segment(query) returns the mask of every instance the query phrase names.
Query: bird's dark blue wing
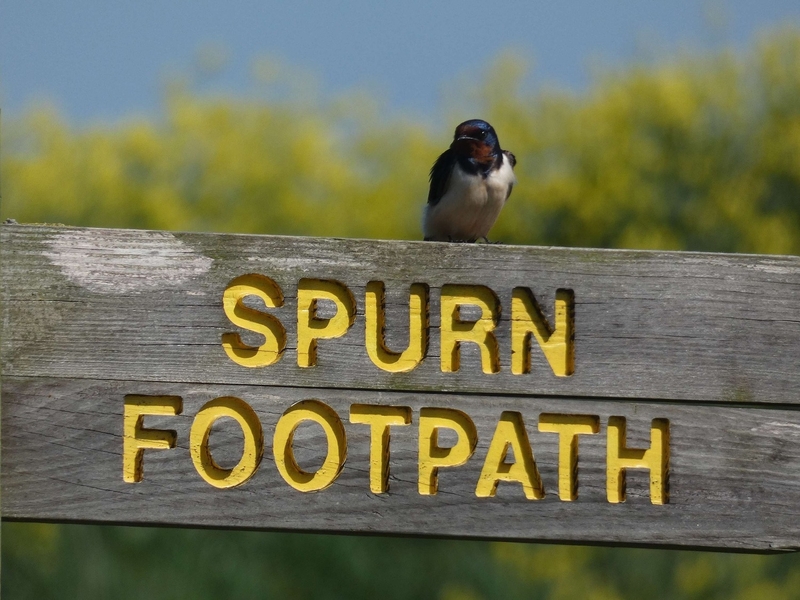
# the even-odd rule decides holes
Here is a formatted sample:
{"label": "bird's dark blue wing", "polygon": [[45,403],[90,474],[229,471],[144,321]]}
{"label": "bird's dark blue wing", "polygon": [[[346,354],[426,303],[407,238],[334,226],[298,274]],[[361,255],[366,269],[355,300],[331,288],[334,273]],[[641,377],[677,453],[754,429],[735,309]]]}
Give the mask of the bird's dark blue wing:
{"label": "bird's dark blue wing", "polygon": [[428,198],[428,204],[432,205],[436,205],[446,192],[448,187],[451,175],[457,159],[455,154],[450,148],[439,156],[432,168],[430,174],[430,186]]}
{"label": "bird's dark blue wing", "polygon": [[[503,151],[503,153],[507,158],[512,168],[516,167],[517,161],[515,155],[509,151]],[[508,187],[508,191],[507,193],[506,200],[508,200],[513,189],[514,184],[510,183]]]}
{"label": "bird's dark blue wing", "polygon": [[516,166],[517,162],[515,155],[511,152],[506,150],[507,151],[503,151],[503,152],[509,160],[510,164],[512,168]]}

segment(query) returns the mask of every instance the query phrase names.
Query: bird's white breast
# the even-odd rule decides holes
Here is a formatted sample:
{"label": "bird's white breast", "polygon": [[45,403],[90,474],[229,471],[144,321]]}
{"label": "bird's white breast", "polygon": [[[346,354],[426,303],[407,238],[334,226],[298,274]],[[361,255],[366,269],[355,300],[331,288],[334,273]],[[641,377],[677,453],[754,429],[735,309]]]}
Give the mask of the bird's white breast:
{"label": "bird's white breast", "polygon": [[426,239],[445,241],[472,241],[488,235],[509,195],[512,186],[516,181],[509,159],[503,154],[503,161],[500,168],[492,172],[485,178],[478,174],[465,173],[457,163],[449,181],[448,189],[436,205],[426,207],[423,228]]}

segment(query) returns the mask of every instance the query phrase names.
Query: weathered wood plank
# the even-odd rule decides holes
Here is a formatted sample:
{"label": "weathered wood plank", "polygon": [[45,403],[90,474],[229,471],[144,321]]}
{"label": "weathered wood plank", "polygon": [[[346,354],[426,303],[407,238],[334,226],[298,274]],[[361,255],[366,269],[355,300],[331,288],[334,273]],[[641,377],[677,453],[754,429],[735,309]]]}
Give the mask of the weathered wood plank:
{"label": "weathered wood plank", "polygon": [[[478,537],[483,538],[787,551],[800,545],[800,257],[645,252],[81,229],[61,227],[1,226],[0,230],[3,498],[3,518]],[[190,456],[189,431],[202,404],[220,396],[236,396],[251,405],[264,432],[265,454],[256,475],[238,487],[219,490],[201,477]],[[340,415],[346,435],[347,459],[335,483],[321,491],[304,494],[283,481],[272,453],[272,437],[281,414],[296,402],[317,397]],[[234,326],[223,310],[222,293],[233,279],[252,272],[271,278],[281,288],[284,305],[264,310],[281,321],[288,341],[280,362],[250,369],[231,361],[221,343],[224,333],[238,332],[246,344],[259,346],[263,336]],[[512,289],[530,287],[551,324],[558,289],[574,294],[574,374],[557,378],[535,344],[529,374],[512,374]],[[441,336],[447,329],[439,301],[453,285],[483,285],[495,292],[502,310],[494,333],[499,350],[499,373],[484,374],[478,345],[463,343],[459,371],[443,373]],[[430,341],[424,361],[411,372],[389,373],[368,358],[365,291],[372,280],[386,284],[386,343],[397,350],[409,343],[408,290],[415,282],[430,288]],[[477,483],[502,411],[522,416],[546,494],[539,500],[527,500],[519,483],[500,483],[496,497],[477,497]],[[351,291],[357,304],[352,327],[340,338],[318,340],[318,365],[299,367],[298,290],[304,278],[339,281]],[[668,488],[655,483],[655,493],[669,492],[667,504],[653,504],[646,471],[628,472],[628,501],[615,505],[606,487],[611,418],[627,418],[629,447],[646,449],[653,418],[669,431]],[[438,494],[421,494],[419,430],[424,408],[454,409],[467,414],[477,427],[477,448],[465,466],[441,469]],[[178,416],[147,416],[144,427],[177,430],[177,449],[144,451],[144,480],[130,484],[123,479],[123,405],[130,394],[181,396],[184,413]],[[352,404],[407,406],[412,424],[392,428],[389,493],[372,493],[370,427],[347,421]],[[580,435],[578,499],[560,500],[558,435],[536,429],[541,413],[596,415],[600,433]],[[241,454],[242,436],[232,420],[215,424],[209,448],[221,468],[232,468]],[[311,425],[300,428],[293,442],[299,463],[312,473],[322,464],[326,437]],[[320,317],[332,317],[331,306],[320,300]],[[463,308],[463,320],[477,319],[476,309]],[[129,461],[125,477],[138,477]]]}
{"label": "weathered wood plank", "polygon": [[[800,257],[621,251],[475,245],[79,229],[60,227],[3,226],[0,231],[3,318],[2,373],[14,377],[55,377],[375,389],[414,390],[671,400],[797,404],[800,384]],[[288,343],[282,361],[267,368],[247,369],[227,360],[219,342],[223,333],[235,330],[221,310],[221,292],[232,278],[247,273],[259,273],[275,279],[285,293],[284,307],[270,310],[286,327]],[[513,376],[510,371],[509,309],[511,292],[516,285],[530,287],[551,320],[555,290],[569,287],[575,294],[575,374],[557,378],[535,348],[530,374]],[[439,362],[439,289],[446,283],[487,285],[498,294],[503,312],[496,333],[500,349],[500,373],[482,374],[477,349],[466,344],[460,372],[442,374]],[[431,339],[427,358],[411,373],[384,373],[369,361],[364,344],[364,288],[372,279],[385,282],[388,296],[387,335],[389,346],[402,347],[408,339],[407,295],[410,284],[423,281],[431,287]],[[308,369],[298,367],[296,350],[296,288],[302,277],[340,280],[351,289],[358,305],[354,326],[340,339],[319,341],[319,366]],[[259,335],[242,332],[245,342],[259,344]]]}
{"label": "weathered wood plank", "polygon": [[[800,541],[800,411],[787,409],[571,399],[296,388],[78,379],[40,379],[8,376],[4,381],[3,452],[4,518],[352,532],[454,536],[517,540],[563,541],[764,550],[798,549]],[[200,406],[216,396],[237,395],[252,407],[262,423],[266,448],[260,467],[251,479],[237,488],[218,490],[204,482],[193,467],[188,448],[189,427]],[[278,418],[292,403],[314,397],[332,407],[343,419],[347,437],[347,460],[334,485],[317,493],[303,493],[291,488],[279,475],[272,456],[272,437]],[[627,502],[610,505],[605,491],[607,419],[614,414],[628,419],[628,446],[647,447],[651,419],[669,419],[671,451],[668,504],[656,505],[650,503],[646,471],[629,471]],[[440,470],[438,495],[420,496],[417,488],[419,411],[421,407],[456,408],[468,414],[478,427],[478,444],[473,456],[465,466]],[[493,431],[502,411],[518,411],[523,417],[546,494],[542,500],[526,500],[518,483],[501,483],[495,498],[477,498],[474,491]],[[135,484],[122,482],[123,396],[133,394],[182,396],[184,412],[176,417],[146,417],[145,427],[177,430],[176,449],[144,451],[144,480]],[[412,424],[392,429],[390,445],[389,493],[373,495],[369,487],[369,427],[347,422],[351,404],[359,403],[411,407]],[[599,434],[579,436],[578,498],[570,503],[558,499],[558,436],[536,430],[542,412],[598,415],[601,425]],[[320,465],[327,446],[320,429],[311,425],[300,429],[294,444],[299,463],[312,470]],[[231,420],[228,427],[215,428],[210,444],[216,461],[231,467],[241,455],[241,432]]]}

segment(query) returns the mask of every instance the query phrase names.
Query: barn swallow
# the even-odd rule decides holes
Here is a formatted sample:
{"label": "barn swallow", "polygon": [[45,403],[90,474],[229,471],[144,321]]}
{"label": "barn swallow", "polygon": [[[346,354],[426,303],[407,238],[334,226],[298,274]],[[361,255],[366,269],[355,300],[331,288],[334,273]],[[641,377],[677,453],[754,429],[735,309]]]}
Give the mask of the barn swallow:
{"label": "barn swallow", "polygon": [[479,239],[487,240],[488,232],[494,224],[516,181],[513,169],[516,164],[515,155],[501,149],[496,132],[490,124],[482,120],[474,119],[463,122],[457,126],[450,148],[441,154],[431,169],[429,194],[423,222],[424,240],[431,241],[473,242]]}

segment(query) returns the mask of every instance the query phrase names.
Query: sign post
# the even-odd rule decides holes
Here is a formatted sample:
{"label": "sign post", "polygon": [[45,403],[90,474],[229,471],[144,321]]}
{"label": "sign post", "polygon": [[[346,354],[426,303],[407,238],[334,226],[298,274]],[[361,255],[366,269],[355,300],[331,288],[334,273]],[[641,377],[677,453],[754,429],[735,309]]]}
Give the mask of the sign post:
{"label": "sign post", "polygon": [[4,519],[442,536],[553,542],[770,551],[800,548],[800,257],[601,250],[207,234],[6,225],[0,227],[2,326],[2,514]]}

